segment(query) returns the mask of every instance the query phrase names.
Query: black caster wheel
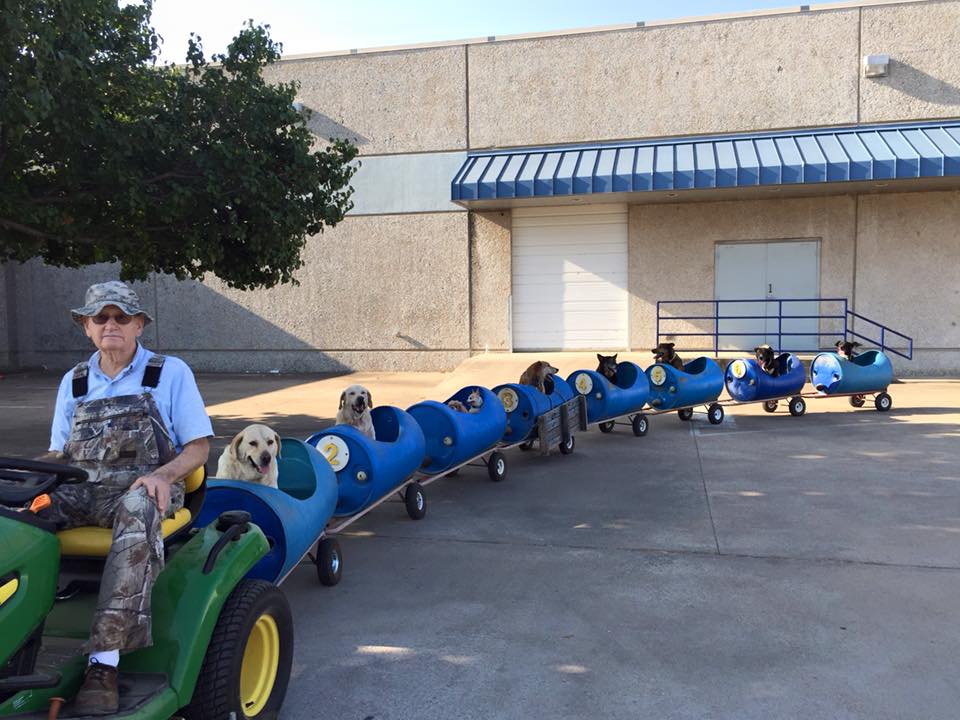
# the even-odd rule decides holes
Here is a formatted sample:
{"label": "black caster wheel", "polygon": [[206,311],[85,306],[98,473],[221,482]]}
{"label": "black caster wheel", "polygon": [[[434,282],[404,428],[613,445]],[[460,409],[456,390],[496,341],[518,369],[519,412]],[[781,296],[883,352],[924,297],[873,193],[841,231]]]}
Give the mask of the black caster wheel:
{"label": "black caster wheel", "polygon": [[647,417],[642,414],[637,414],[631,420],[631,424],[634,435],[638,437],[646,436],[649,428],[649,422]]}
{"label": "black caster wheel", "polygon": [[707,412],[709,424],[718,425],[722,423],[725,415],[723,407],[716,403],[712,403],[709,407]]}
{"label": "black caster wheel", "polygon": [[416,482],[412,482],[407,487],[404,496],[404,501],[406,510],[410,518],[414,520],[422,519],[426,513],[426,501],[424,489],[420,483]]}
{"label": "black caster wheel", "polygon": [[615,425],[615,421],[608,421],[606,422],[602,422],[598,424],[599,430],[603,433],[611,433],[614,429]]}
{"label": "black caster wheel", "polygon": [[518,446],[521,451],[528,451],[532,449],[534,441],[526,441],[522,443]]}
{"label": "black caster wheel", "polygon": [[790,399],[789,407],[789,411],[792,416],[797,417],[804,415],[806,408],[806,403],[802,397],[794,397]]}
{"label": "black caster wheel", "polygon": [[319,582],[325,586],[331,587],[336,585],[340,582],[343,564],[339,542],[333,538],[324,538],[319,541],[316,557],[316,565]]}
{"label": "black caster wheel", "polygon": [[850,405],[855,408],[862,408],[865,404],[865,399],[863,395],[854,395],[849,398]]}
{"label": "black caster wheel", "polygon": [[777,410],[778,406],[778,400],[771,400],[763,403],[763,408],[765,412],[769,413],[773,413]]}
{"label": "black caster wheel", "polygon": [[887,392],[882,392],[875,397],[875,406],[878,411],[883,412],[889,411],[892,406],[892,398]]}
{"label": "black caster wheel", "polygon": [[503,480],[507,477],[507,463],[505,455],[498,451],[494,451],[490,456],[487,462],[488,475],[491,481],[495,482],[499,482]]}
{"label": "black caster wheel", "polygon": [[677,411],[679,419],[683,421],[688,421],[692,419],[693,415],[693,408],[683,408]]}
{"label": "black caster wheel", "polygon": [[575,438],[572,434],[566,441],[560,443],[559,448],[560,452],[565,455],[573,454],[575,447]]}

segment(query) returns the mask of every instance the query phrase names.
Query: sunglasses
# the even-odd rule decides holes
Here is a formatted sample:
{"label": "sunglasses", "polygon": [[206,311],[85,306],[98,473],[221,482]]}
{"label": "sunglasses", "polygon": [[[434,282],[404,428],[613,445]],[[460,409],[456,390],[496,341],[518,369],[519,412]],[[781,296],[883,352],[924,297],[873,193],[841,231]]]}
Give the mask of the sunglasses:
{"label": "sunglasses", "polygon": [[97,325],[104,325],[111,319],[120,325],[126,325],[130,323],[134,316],[129,315],[122,313],[111,314],[107,313],[100,313],[90,318],[93,323]]}

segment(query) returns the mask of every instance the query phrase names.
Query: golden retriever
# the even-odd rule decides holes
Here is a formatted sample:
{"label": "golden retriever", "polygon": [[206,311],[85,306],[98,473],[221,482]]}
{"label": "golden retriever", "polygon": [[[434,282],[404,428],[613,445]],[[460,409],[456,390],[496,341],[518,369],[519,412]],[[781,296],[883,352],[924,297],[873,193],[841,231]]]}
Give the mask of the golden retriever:
{"label": "golden retriever", "polygon": [[252,424],[245,428],[233,438],[218,460],[217,477],[258,483],[277,489],[278,468],[276,458],[280,448],[280,437],[272,428],[261,424]]}
{"label": "golden retriever", "polygon": [[354,384],[348,387],[341,393],[338,411],[336,415],[336,423],[350,425],[373,440],[376,440],[375,431],[370,410],[373,406],[371,393],[363,386]]}
{"label": "golden retriever", "polygon": [[536,387],[540,392],[547,393],[546,386],[549,377],[556,374],[560,371],[545,361],[538,361],[533,363],[524,371],[519,380],[519,384],[530,385]]}

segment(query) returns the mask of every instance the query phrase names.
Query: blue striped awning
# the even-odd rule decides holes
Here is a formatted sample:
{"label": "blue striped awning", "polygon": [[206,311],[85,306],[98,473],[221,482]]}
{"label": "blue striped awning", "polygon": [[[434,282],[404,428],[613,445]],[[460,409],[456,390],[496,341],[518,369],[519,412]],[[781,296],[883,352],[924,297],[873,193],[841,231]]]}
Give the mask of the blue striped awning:
{"label": "blue striped awning", "polygon": [[452,180],[452,201],[594,194],[884,180],[960,176],[960,122],[868,126],[625,143],[471,152]]}

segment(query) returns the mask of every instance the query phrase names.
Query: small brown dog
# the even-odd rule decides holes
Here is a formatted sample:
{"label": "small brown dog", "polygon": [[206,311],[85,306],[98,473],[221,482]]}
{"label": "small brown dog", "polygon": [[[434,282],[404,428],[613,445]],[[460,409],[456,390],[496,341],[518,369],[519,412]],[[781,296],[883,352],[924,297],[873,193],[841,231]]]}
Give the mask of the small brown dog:
{"label": "small brown dog", "polygon": [[848,360],[852,360],[857,354],[856,349],[862,345],[858,342],[852,341],[837,341],[835,345],[837,349],[836,352]]}
{"label": "small brown dog", "polygon": [[779,375],[779,368],[776,359],[776,355],[772,348],[766,343],[755,348],[755,355],[758,363],[765,372],[770,375],[775,377]]}
{"label": "small brown dog", "polygon": [[373,406],[371,393],[361,385],[351,385],[343,391],[340,397],[338,411],[336,415],[336,423],[350,425],[373,440],[376,440],[375,431],[370,410]]}
{"label": "small brown dog", "polygon": [[684,364],[681,358],[675,353],[674,349],[675,343],[665,343],[659,343],[658,347],[651,350],[655,358],[656,363],[673,366],[675,368],[682,371],[684,368]]}
{"label": "small brown dog", "polygon": [[[560,371],[545,361],[537,361],[533,363],[524,371],[519,380],[519,384],[528,385],[536,387],[542,392],[547,393],[546,386],[550,376],[557,374]],[[552,386],[552,379],[550,382]]]}
{"label": "small brown dog", "polygon": [[446,403],[450,408],[458,412],[471,413],[477,413],[482,409],[483,403],[483,398],[478,387],[469,394],[465,403],[455,399],[450,400]]}

